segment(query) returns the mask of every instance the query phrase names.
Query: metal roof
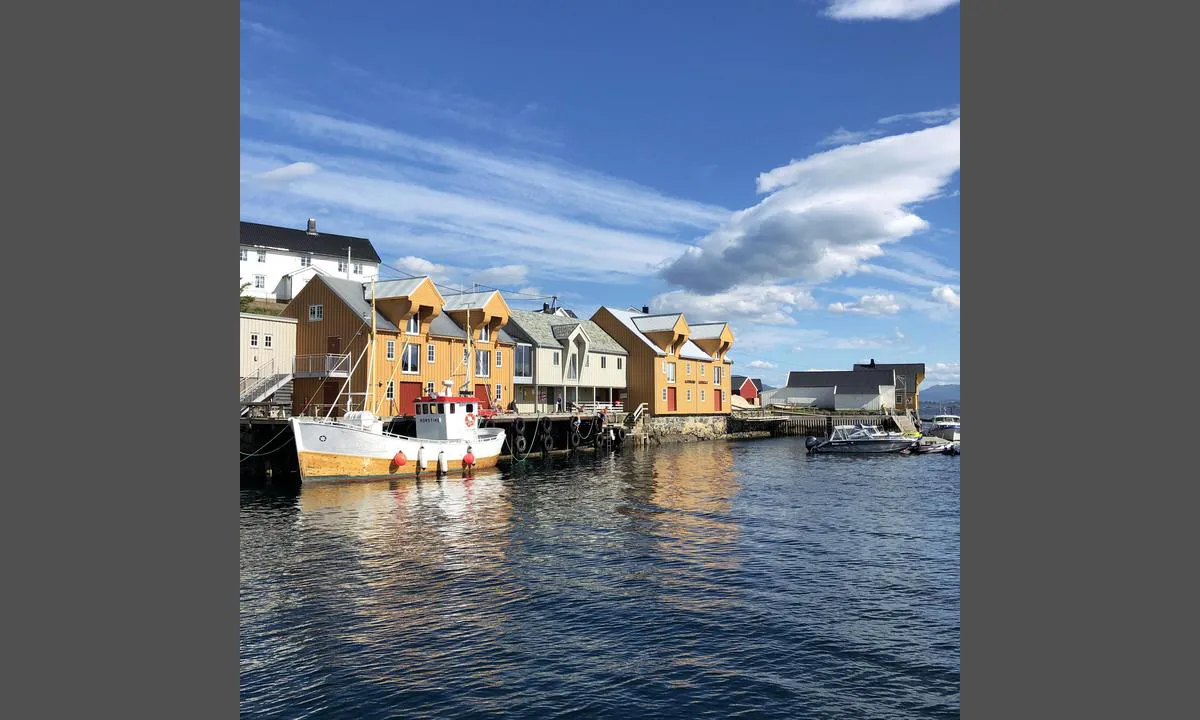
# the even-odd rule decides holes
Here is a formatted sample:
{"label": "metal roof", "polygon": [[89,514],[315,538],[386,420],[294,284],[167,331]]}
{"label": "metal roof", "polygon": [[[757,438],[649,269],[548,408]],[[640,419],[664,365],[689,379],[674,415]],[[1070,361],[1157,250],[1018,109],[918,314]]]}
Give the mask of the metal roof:
{"label": "metal roof", "polygon": [[626,355],[628,353],[598,325],[590,320],[578,320],[563,316],[541,312],[512,309],[508,325],[513,327],[514,331],[532,344],[542,347],[562,349],[561,339],[565,339],[567,335],[559,337],[560,327],[566,328],[567,334],[577,326],[582,326],[589,339],[590,351],[604,353]]}
{"label": "metal roof", "polygon": [[300,253],[308,253],[340,258],[345,258],[349,247],[350,257],[355,260],[380,264],[382,260],[369,240],[365,238],[325,233],[310,234],[305,230],[241,221],[240,244],[249,246],[280,249]]}
{"label": "metal roof", "polygon": [[476,309],[482,308],[498,291],[493,290],[489,291],[483,291],[469,292],[457,294],[444,294],[445,304],[443,309],[447,311],[456,311]]}
{"label": "metal roof", "polygon": [[689,324],[690,331],[689,337],[693,339],[717,339],[727,326],[727,322],[713,322],[711,323]]}
{"label": "metal roof", "polygon": [[672,313],[670,314],[646,315],[639,315],[633,318],[633,322],[636,324],[637,328],[643,332],[652,332],[667,331],[671,330],[681,317],[681,313]]}
{"label": "metal roof", "polygon": [[[380,281],[375,282],[375,292],[376,298],[385,297],[405,297],[411,294],[428,277],[422,276],[416,278]],[[364,283],[364,289],[367,299],[370,300],[370,283]]]}
{"label": "metal roof", "polygon": [[689,359],[706,360],[711,361],[712,357],[689,339],[684,343],[679,352],[680,357]]}
{"label": "metal roof", "polygon": [[[371,302],[363,296],[364,283],[325,275],[315,275],[310,282],[315,281],[319,278],[323,282],[351,309],[366,323],[370,323]],[[398,331],[397,327],[376,309],[376,327],[383,330]]]}
{"label": "metal roof", "polygon": [[664,356],[665,352],[643,334],[634,322],[634,318],[641,314],[636,311],[622,310],[622,309],[604,306],[607,311],[627,328],[636,337],[655,352],[658,356]]}
{"label": "metal roof", "polygon": [[793,388],[801,388],[836,387],[838,393],[878,392],[879,386],[895,386],[895,371],[878,369],[871,370],[829,371],[790,371],[786,387]]}

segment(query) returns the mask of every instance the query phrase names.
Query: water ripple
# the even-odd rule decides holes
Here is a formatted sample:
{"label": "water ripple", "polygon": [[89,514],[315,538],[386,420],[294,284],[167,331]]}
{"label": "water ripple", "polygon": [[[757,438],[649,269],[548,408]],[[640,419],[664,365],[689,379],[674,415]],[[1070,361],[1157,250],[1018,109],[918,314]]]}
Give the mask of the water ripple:
{"label": "water ripple", "polygon": [[542,461],[471,479],[316,484],[301,488],[243,487],[241,509],[241,704],[244,717],[318,718],[459,717],[500,714],[522,717],[958,717],[959,708],[959,459],[938,456],[850,458],[805,455],[801,439],[695,444]]}

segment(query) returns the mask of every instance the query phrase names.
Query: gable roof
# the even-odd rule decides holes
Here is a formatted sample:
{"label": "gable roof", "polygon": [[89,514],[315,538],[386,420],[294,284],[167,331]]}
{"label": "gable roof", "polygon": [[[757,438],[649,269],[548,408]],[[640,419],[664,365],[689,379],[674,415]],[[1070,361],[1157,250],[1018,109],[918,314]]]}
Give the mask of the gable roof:
{"label": "gable roof", "polygon": [[665,352],[647,337],[642,332],[634,322],[634,318],[641,315],[640,311],[629,309],[622,309],[606,306],[601,306],[632,333],[635,337],[641,341],[654,352],[657,356],[665,356]]}
{"label": "gable roof", "polygon": [[449,311],[457,311],[478,309],[483,308],[498,291],[493,290],[489,291],[482,291],[468,292],[456,294],[444,294],[445,304],[442,310]]}
{"label": "gable roof", "polygon": [[754,385],[757,391],[760,393],[763,391],[763,386],[762,382],[760,378],[751,378],[751,381]]}
{"label": "gable roof", "polygon": [[[365,283],[349,280],[328,275],[315,275],[310,282],[320,281],[325,283],[364,322],[369,324],[371,307],[369,299],[364,298]],[[376,309],[376,327],[383,330],[398,331],[397,327]]]}
{"label": "gable roof", "polygon": [[[416,290],[427,277],[427,275],[413,278],[386,280],[377,280],[375,284],[375,293],[377,298],[382,297],[406,297]],[[369,297],[369,285],[365,285],[367,293]]]}
{"label": "gable roof", "polygon": [[878,392],[879,386],[895,386],[895,371],[878,369],[871,370],[829,371],[790,371],[786,387],[795,388],[836,387],[838,393]]}
{"label": "gable roof", "polygon": [[689,359],[706,360],[712,360],[711,356],[696,345],[689,339],[681,347],[679,353],[680,357]]}
{"label": "gable roof", "polygon": [[382,260],[369,240],[365,238],[325,233],[310,234],[305,230],[241,221],[240,244],[249,246],[280,249],[300,253],[309,253],[344,258],[349,247],[351,259],[379,264]]}
{"label": "gable roof", "polygon": [[708,322],[710,323],[689,324],[690,332],[689,337],[692,339],[713,339],[718,338],[727,326],[727,322]]}
{"label": "gable roof", "polygon": [[614,354],[627,355],[627,351],[622,347],[598,325],[590,320],[578,320],[566,316],[534,311],[512,309],[510,314],[509,325],[522,339],[540,347],[559,349],[562,347],[560,340],[567,337],[576,326],[581,326],[588,337],[590,351]]}
{"label": "gable roof", "polygon": [[681,316],[681,313],[668,313],[670,314],[640,315],[634,316],[632,319],[637,328],[643,332],[655,332],[668,331],[672,330]]}

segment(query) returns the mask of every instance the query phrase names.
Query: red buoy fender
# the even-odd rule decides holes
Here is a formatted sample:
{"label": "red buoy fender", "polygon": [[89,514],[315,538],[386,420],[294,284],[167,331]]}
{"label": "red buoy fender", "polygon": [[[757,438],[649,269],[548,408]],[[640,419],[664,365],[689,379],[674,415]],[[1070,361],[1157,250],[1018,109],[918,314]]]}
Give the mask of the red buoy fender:
{"label": "red buoy fender", "polygon": [[404,466],[407,463],[407,459],[403,451],[398,451],[394,456],[392,460],[394,465],[398,467]]}
{"label": "red buoy fender", "polygon": [[464,466],[474,465],[475,461],[475,457],[473,453],[469,451],[464,455],[462,462]]}

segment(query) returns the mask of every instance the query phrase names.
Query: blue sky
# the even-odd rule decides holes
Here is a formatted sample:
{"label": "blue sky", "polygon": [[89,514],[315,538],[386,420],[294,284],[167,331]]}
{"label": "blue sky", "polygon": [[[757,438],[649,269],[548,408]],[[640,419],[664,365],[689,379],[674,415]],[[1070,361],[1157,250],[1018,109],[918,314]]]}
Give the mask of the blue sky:
{"label": "blue sky", "polygon": [[[587,317],[601,304],[684,312],[690,321],[729,320],[735,334],[734,371],[781,385],[788,370],[849,369],[853,362],[926,362],[929,385],[959,381],[959,7],[953,0],[777,0],[762,3],[508,2],[292,2],[241,4],[241,219],[301,228],[310,216],[329,232],[370,237],[386,264],[451,285],[478,283],[538,295],[557,295],[560,303]],[[512,294],[513,306],[540,307],[541,300]]]}

